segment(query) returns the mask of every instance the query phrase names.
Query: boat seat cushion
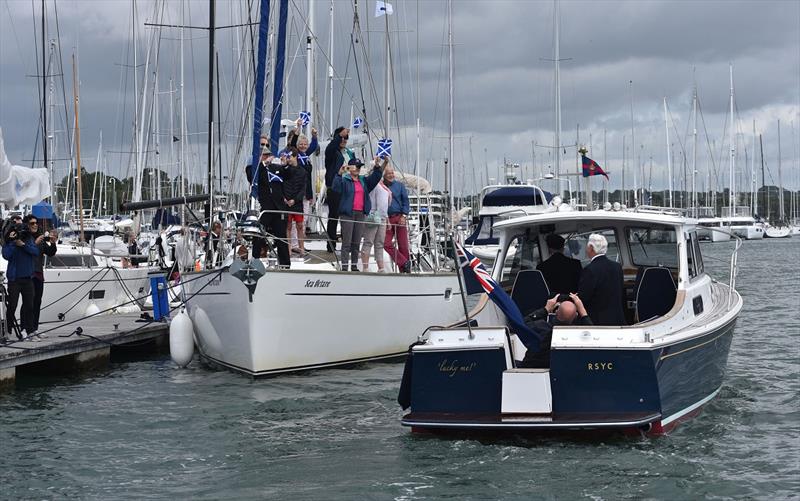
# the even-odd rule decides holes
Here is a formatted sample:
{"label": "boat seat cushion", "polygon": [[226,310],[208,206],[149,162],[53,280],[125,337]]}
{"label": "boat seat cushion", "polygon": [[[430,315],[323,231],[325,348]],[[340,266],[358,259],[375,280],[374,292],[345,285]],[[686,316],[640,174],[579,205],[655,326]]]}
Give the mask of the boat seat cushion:
{"label": "boat seat cushion", "polygon": [[636,300],[636,312],[638,321],[647,320],[664,315],[671,310],[675,302],[677,293],[677,288],[669,269],[662,267],[651,267],[645,269],[642,274],[637,287],[635,296]]}
{"label": "boat seat cushion", "polygon": [[513,284],[511,292],[511,297],[522,313],[523,317],[528,315],[537,309],[544,307],[550,296],[550,292],[543,275],[539,270],[523,270],[518,273]]}

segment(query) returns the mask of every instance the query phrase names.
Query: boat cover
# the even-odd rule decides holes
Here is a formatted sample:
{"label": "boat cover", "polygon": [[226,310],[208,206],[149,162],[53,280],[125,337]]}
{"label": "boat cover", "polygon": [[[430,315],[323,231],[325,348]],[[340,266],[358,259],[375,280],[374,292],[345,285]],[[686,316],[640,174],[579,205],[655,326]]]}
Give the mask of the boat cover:
{"label": "boat cover", "polygon": [[49,178],[47,170],[43,168],[31,168],[11,164],[5,152],[2,128],[0,128],[0,202],[12,207],[22,204],[33,205],[51,195]]}

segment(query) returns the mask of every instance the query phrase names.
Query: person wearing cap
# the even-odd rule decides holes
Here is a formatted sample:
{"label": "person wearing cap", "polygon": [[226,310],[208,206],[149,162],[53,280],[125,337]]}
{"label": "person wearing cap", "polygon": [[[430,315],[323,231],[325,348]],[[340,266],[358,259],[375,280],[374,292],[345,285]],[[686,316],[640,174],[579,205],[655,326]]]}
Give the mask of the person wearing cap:
{"label": "person wearing cap", "polygon": [[[291,264],[286,236],[287,222],[287,207],[284,197],[283,181],[287,176],[288,165],[276,158],[272,154],[266,147],[262,147],[261,157],[256,172],[258,183],[258,198],[262,213],[259,220],[265,230],[273,236],[278,255],[278,262],[281,267],[288,268]],[[253,176],[253,169],[249,164],[245,169],[248,183],[252,184]]]}
{"label": "person wearing cap", "polygon": [[340,195],[339,216],[341,223],[342,244],[341,253],[341,270],[358,271],[358,266],[360,251],[360,244],[364,228],[365,214],[369,214],[371,209],[370,193],[381,180],[382,174],[379,164],[375,166],[372,173],[368,176],[360,175],[360,170],[364,163],[356,158],[352,158],[347,165],[347,169],[343,164],[339,171],[339,175],[335,177],[332,186],[332,190]]}
{"label": "person wearing cap", "polygon": [[577,291],[582,269],[580,261],[576,259],[570,258],[564,255],[564,251],[565,239],[556,233],[551,233],[546,235],[545,239],[548,249],[549,255],[548,259],[539,264],[537,268],[543,275],[551,293],[567,294],[572,293]]}
{"label": "person wearing cap", "polygon": [[[408,194],[404,184],[395,180],[394,168],[390,165],[384,169],[383,183],[390,189],[392,196],[387,210],[388,216],[384,245],[386,251],[398,267],[401,273],[410,273],[410,259],[407,220],[410,209],[410,204]],[[393,242],[396,237],[397,243]]]}

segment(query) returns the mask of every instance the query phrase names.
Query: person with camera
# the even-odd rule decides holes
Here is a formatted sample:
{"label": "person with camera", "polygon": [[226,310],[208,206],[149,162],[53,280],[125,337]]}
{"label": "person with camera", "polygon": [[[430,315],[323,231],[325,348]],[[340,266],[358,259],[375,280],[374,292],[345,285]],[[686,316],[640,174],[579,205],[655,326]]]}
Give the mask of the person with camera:
{"label": "person with camera", "polygon": [[20,331],[16,333],[18,338],[22,340],[21,330],[25,330],[32,341],[38,341],[36,330],[34,326],[34,303],[35,291],[32,279],[35,271],[35,260],[40,254],[33,235],[23,223],[9,225],[5,235],[2,255],[8,261],[7,270],[8,290],[7,305],[8,333],[12,332],[12,328],[16,321],[16,311],[20,296],[22,296],[21,319]]}
{"label": "person with camera", "polygon": [[23,220],[29,231],[34,238],[34,243],[39,251],[39,255],[34,258],[34,272],[32,278],[34,289],[33,312],[33,329],[38,332],[38,329],[44,285],[44,275],[43,273],[45,256],[51,257],[55,255],[57,251],[57,247],[49,231],[43,231],[43,224],[33,215],[29,214]]}
{"label": "person with camera", "polygon": [[[258,180],[258,200],[263,213],[259,220],[265,230],[273,236],[277,250],[279,266],[289,269],[291,263],[286,235],[288,217],[286,212],[288,208],[284,196],[284,179],[288,179],[288,164],[280,159],[273,156],[266,144],[262,148],[260,161],[256,167],[255,174]],[[254,172],[249,164],[245,169],[248,182],[252,184]]]}
{"label": "person with camera", "polygon": [[565,294],[561,293],[548,300],[545,306],[535,311],[525,318],[526,325],[540,335],[542,340],[539,351],[535,353],[527,352],[522,363],[522,367],[535,368],[544,368],[549,367],[549,359],[553,328],[554,326],[581,325],[593,325],[591,320],[579,296],[574,293]]}

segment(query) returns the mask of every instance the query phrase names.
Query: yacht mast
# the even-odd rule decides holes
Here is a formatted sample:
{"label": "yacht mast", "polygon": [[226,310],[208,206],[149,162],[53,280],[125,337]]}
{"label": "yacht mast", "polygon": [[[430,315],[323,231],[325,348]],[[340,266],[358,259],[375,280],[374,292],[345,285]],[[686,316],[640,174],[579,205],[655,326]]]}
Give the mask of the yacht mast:
{"label": "yacht mast", "polygon": [[734,99],[733,72],[732,65],[729,66],[730,78],[730,121],[729,138],[730,144],[729,167],[730,186],[729,201],[729,216],[734,218],[735,214],[736,195],[734,169],[735,171],[735,150],[734,119]]}
{"label": "yacht mast", "polygon": [[[448,77],[449,99],[449,125],[448,178],[448,183],[446,187],[448,192],[449,204],[449,212],[454,208],[453,197],[453,185],[454,129],[454,96],[453,59],[452,13],[452,0],[448,0]],[[445,220],[449,232],[452,218],[448,215]]]}
{"label": "yacht mast", "polygon": [[779,220],[781,224],[785,221],[784,204],[784,200],[782,180],[781,144],[780,121],[779,118],[777,122],[778,146],[778,178],[779,200]]}
{"label": "yacht mast", "polygon": [[672,176],[671,150],[670,143],[669,134],[668,113],[666,95],[663,100],[665,121],[666,143],[667,155],[668,197],[668,207],[673,208],[673,202],[672,189],[673,191]]}
{"label": "yacht mast", "polygon": [[73,85],[75,132],[76,156],[76,170],[77,200],[78,198],[77,209],[79,214],[80,234],[80,242],[85,242],[84,233],[83,202],[82,193],[82,179],[81,175],[82,167],[80,153],[80,136],[79,113],[79,95],[76,60],[74,52],[72,56],[73,70]]}
{"label": "yacht mast", "polygon": [[695,82],[693,96],[693,149],[692,166],[691,181],[692,199],[691,204],[695,217],[697,216],[697,207],[698,203],[696,185],[697,161],[697,87]]}
{"label": "yacht mast", "polygon": [[306,128],[305,134],[310,138],[311,134],[312,123],[315,119],[316,115],[316,111],[314,108],[314,89],[315,67],[314,40],[315,36],[314,32],[315,26],[314,0],[308,0],[308,29],[306,41],[307,66],[306,81],[306,110],[312,115]]}
{"label": "yacht mast", "polygon": [[[554,134],[555,158],[555,178],[560,178],[561,158],[561,145],[560,140],[561,118],[561,102],[560,79],[560,38],[559,27],[560,23],[559,6],[558,0],[554,0],[554,33],[553,37],[554,51],[554,63],[555,67],[554,71],[555,85],[555,129]],[[624,193],[624,172],[623,174],[623,195]]]}
{"label": "yacht mast", "polygon": [[758,213],[758,205],[756,183],[755,158],[756,134],[756,129],[755,120],[753,120],[753,151],[751,163],[751,190],[752,212],[756,216]]}

